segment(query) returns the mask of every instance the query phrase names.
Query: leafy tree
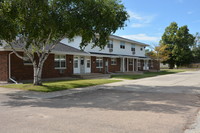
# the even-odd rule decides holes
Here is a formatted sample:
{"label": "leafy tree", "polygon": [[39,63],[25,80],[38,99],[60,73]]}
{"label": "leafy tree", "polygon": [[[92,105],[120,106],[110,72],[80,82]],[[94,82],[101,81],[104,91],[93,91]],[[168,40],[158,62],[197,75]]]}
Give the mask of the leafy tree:
{"label": "leafy tree", "polygon": [[194,63],[199,63],[200,61],[200,34],[197,32],[195,36],[195,41],[193,46],[192,46],[193,60]]}
{"label": "leafy tree", "polygon": [[98,36],[95,40],[94,46],[102,48],[107,44],[109,35],[115,32],[119,28],[123,28],[128,17],[128,15],[122,3],[118,0],[0,0],[0,40],[6,41],[11,47],[15,54],[20,58],[24,60],[28,60],[27,59],[18,54],[15,48],[17,47],[21,47],[23,51],[31,61],[33,65],[34,73],[34,85],[42,85],[41,77],[43,65],[48,56],[51,52],[54,47],[65,37],[71,39],[75,36],[79,35],[82,37],[82,41],[79,47],[84,48],[98,33]]}
{"label": "leafy tree", "polygon": [[161,53],[168,53],[168,57],[164,62],[169,64],[170,68],[173,68],[175,64],[176,65],[179,67],[179,66],[189,64],[192,60],[192,53],[190,48],[193,44],[195,39],[193,35],[189,33],[189,30],[187,26],[178,27],[178,25],[176,22],[172,22],[165,30],[165,31],[160,42],[160,46],[166,46],[165,50]]}

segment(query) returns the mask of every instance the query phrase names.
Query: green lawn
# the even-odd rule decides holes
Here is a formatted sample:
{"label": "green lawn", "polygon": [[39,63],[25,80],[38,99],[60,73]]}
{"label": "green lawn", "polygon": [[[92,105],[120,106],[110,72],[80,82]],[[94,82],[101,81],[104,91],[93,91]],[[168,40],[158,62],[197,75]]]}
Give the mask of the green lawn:
{"label": "green lawn", "polygon": [[159,72],[146,72],[143,74],[139,74],[135,75],[137,74],[133,75],[114,75],[110,76],[113,78],[128,79],[130,80],[135,79],[139,79],[148,77],[152,77],[160,75],[173,74],[175,73],[188,71],[191,69],[163,69]]}
{"label": "green lawn", "polygon": [[69,89],[83,87],[98,85],[103,84],[117,82],[121,81],[122,80],[118,80],[102,79],[87,79],[83,80],[75,80],[63,81],[49,82],[45,82],[44,81],[43,86],[35,86],[31,84],[15,84],[0,86],[2,87],[9,88],[13,88],[27,90],[34,91],[47,92],[51,92],[56,91]]}

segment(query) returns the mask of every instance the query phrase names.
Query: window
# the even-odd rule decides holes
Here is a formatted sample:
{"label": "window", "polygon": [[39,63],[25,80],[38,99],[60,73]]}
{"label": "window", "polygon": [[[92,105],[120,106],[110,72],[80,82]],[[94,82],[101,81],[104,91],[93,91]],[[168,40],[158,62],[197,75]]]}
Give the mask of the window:
{"label": "window", "polygon": [[70,39],[68,39],[68,43],[74,42],[74,38]]}
{"label": "window", "polygon": [[103,58],[99,57],[97,57],[96,60],[96,68],[103,68]]}
{"label": "window", "polygon": [[24,54],[24,58],[27,60],[24,60],[24,65],[32,65],[32,62],[31,61],[26,54]]}
{"label": "window", "polygon": [[151,61],[151,68],[153,68],[153,61]]}
{"label": "window", "polygon": [[140,48],[141,51],[143,51],[143,48]]}
{"label": "window", "polygon": [[90,59],[87,59],[87,68],[90,68]]}
{"label": "window", "polygon": [[78,57],[74,57],[74,68],[78,68]]}
{"label": "window", "polygon": [[139,59],[138,62],[138,67],[141,67],[141,63]]}
{"label": "window", "polygon": [[131,51],[134,51],[135,53],[135,45],[133,43],[131,46]]}
{"label": "window", "polygon": [[115,58],[111,58],[111,65],[116,65],[117,63],[117,59]]}
{"label": "window", "polygon": [[129,65],[133,65],[133,59],[129,59]]}
{"label": "window", "polygon": [[64,55],[55,55],[54,64],[55,62],[55,69],[66,69],[66,56]]}
{"label": "window", "polygon": [[108,45],[107,45],[109,49],[113,49],[113,40],[109,40],[109,41]]}
{"label": "window", "polygon": [[125,42],[121,41],[120,43],[120,47],[121,49],[125,49]]}

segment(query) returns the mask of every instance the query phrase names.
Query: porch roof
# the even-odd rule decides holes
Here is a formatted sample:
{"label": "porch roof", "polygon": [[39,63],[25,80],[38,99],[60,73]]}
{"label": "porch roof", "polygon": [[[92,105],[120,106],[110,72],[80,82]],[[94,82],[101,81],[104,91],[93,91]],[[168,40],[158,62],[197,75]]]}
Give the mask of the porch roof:
{"label": "porch roof", "polygon": [[122,57],[126,58],[130,58],[141,59],[152,59],[150,58],[145,56],[144,58],[144,56],[140,56],[128,55],[116,54],[102,53],[94,52],[90,52],[91,56],[95,56],[108,57],[122,58]]}

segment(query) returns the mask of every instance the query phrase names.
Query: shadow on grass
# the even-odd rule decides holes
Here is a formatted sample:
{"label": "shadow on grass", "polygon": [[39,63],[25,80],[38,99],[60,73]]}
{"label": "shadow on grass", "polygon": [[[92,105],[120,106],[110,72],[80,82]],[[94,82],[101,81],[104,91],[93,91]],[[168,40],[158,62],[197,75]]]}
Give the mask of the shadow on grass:
{"label": "shadow on grass", "polygon": [[109,83],[118,82],[122,80],[114,80],[102,79],[98,79],[90,80],[92,79],[87,80],[87,79],[85,80],[75,80],[65,81],[49,82],[44,82],[42,86],[35,86],[31,84],[17,84],[17,85],[15,84],[2,86],[2,87],[9,88],[13,88],[25,90],[35,91],[46,92],[50,92],[64,90],[75,88],[79,88],[91,86],[105,84]]}

